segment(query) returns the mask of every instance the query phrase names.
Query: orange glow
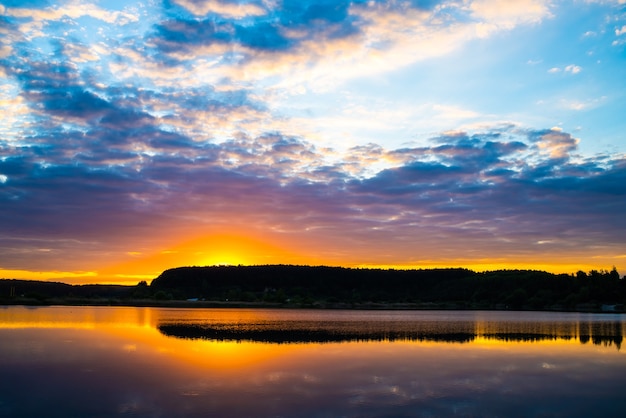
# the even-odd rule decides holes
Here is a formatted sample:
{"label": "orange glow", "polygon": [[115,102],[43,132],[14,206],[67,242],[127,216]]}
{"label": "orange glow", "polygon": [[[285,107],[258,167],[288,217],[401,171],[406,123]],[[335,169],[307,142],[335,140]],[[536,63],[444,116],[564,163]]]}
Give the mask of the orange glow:
{"label": "orange glow", "polygon": [[199,340],[192,341],[192,347],[189,341],[169,339],[167,354],[195,367],[210,368],[214,370],[230,370],[242,368],[248,368],[260,365],[269,361],[281,359],[289,353],[295,353],[308,347],[303,345],[276,345],[248,342],[203,341]]}
{"label": "orange glow", "polygon": [[[38,309],[32,309],[15,307],[0,313],[0,329],[76,329],[97,331],[100,336],[106,335],[120,342],[116,345],[121,350],[143,353],[150,352],[166,356],[194,367],[209,368],[213,370],[227,370],[250,367],[281,358],[288,353],[305,350],[305,345],[283,345],[248,342],[196,340],[190,340],[166,337],[156,329],[163,311],[147,308],[120,308],[92,307],[49,307]],[[245,321],[253,321],[257,313],[250,311],[231,311],[225,310],[221,312],[224,321],[232,321],[237,319]],[[190,311],[190,315],[198,314],[202,316],[202,312]]]}
{"label": "orange glow", "polygon": [[109,282],[124,282],[128,284],[135,284],[141,280],[150,281],[166,269],[183,266],[238,265],[285,264],[307,264],[312,260],[288,249],[286,245],[275,239],[268,239],[258,238],[250,234],[236,233],[216,232],[189,238],[182,238],[176,244],[166,247],[153,249],[149,252],[130,251],[125,254],[126,261],[114,264],[98,270],[98,276]]}
{"label": "orange glow", "polygon": [[97,277],[97,273],[92,271],[87,272],[79,271],[70,272],[54,271],[40,271],[20,270],[4,269],[0,268],[0,278],[6,278],[30,280],[45,280],[50,281],[66,279],[77,279],[81,281],[87,281],[92,278]]}
{"label": "orange glow", "polygon": [[[240,342],[177,338],[168,337],[159,332],[157,325],[172,318],[182,318],[192,323],[205,320],[207,316],[218,319],[219,323],[253,323],[269,319],[268,311],[258,310],[185,310],[184,314],[177,310],[145,308],[69,307],[50,307],[33,309],[20,307],[0,311],[0,329],[55,329],[79,330],[96,335],[103,347],[148,358],[162,365],[175,365],[177,370],[222,372],[226,374],[242,370],[247,373],[265,369],[270,365],[280,364],[280,369],[296,368],[309,363],[316,357],[321,364],[333,356],[344,356],[357,358],[364,355],[379,358],[387,356],[390,349],[405,353],[419,351],[420,358],[440,359],[444,356],[462,356],[471,357],[487,350],[494,354],[515,352],[524,356],[532,352],[543,352],[571,354],[598,352],[606,352],[608,348],[592,344],[581,344],[579,337],[579,325],[575,323],[562,325],[541,325],[556,331],[557,338],[534,341],[508,341],[486,337],[482,334],[496,332],[502,324],[480,321],[476,322],[476,338],[466,343],[434,341],[355,342],[288,344],[273,344],[244,341]],[[541,367],[550,368],[550,364],[546,363]],[[616,353],[612,347],[609,352]]]}
{"label": "orange glow", "polygon": [[143,280],[149,282],[167,269],[184,266],[285,264],[338,266],[355,268],[412,269],[445,268],[466,268],[479,272],[485,271],[518,269],[525,270],[541,270],[553,273],[573,274],[580,270],[585,271],[616,268],[622,276],[626,271],[626,256],[622,255],[543,255],[527,258],[518,256],[491,258],[464,258],[444,259],[434,258],[416,259],[408,253],[419,254],[420,248],[401,248],[394,254],[382,255],[370,247],[361,248],[357,246],[349,247],[347,243],[332,242],[342,250],[335,252],[326,240],[316,236],[303,237],[285,233],[262,233],[255,229],[245,230],[240,227],[234,227],[230,230],[213,230],[185,236],[190,231],[181,231],[180,237],[173,236],[168,239],[161,237],[150,240],[141,247],[127,247],[124,252],[107,254],[107,263],[103,263],[102,258],[88,261],[82,260],[81,270],[41,271],[0,269],[0,278],[57,281],[74,284],[103,283],[133,285]]}
{"label": "orange glow", "polygon": [[183,266],[237,265],[290,264],[324,264],[322,260],[308,254],[296,245],[291,245],[287,239],[279,234],[269,235],[256,234],[256,232],[235,230],[229,232],[223,231],[213,231],[193,236],[184,236],[169,239],[169,245],[161,238],[155,241],[154,246],[141,248],[128,248],[125,252],[109,255],[112,261],[103,265],[103,259],[92,260],[91,271],[85,272],[81,271],[53,272],[48,271],[0,270],[0,278],[57,281],[74,284],[103,283],[133,285],[142,280],[150,282],[166,269]]}
{"label": "orange glow", "polygon": [[279,246],[252,237],[236,234],[220,233],[207,236],[204,236],[187,241],[173,249],[184,258],[191,256],[195,265],[234,265],[245,264],[249,265],[275,263],[281,260],[294,258],[294,255]]}
{"label": "orange glow", "polygon": [[578,259],[559,260],[558,262],[551,262],[543,260],[521,260],[511,259],[485,260],[487,259],[475,260],[468,259],[462,260],[446,260],[442,261],[434,260],[421,261],[413,264],[376,264],[372,263],[362,264],[356,264],[349,267],[364,268],[399,269],[459,268],[466,268],[478,272],[502,270],[540,270],[556,274],[573,274],[579,271],[589,272],[590,270],[609,269],[615,266],[620,273],[626,272],[626,266],[620,266],[615,259],[607,257],[598,263],[582,262]]}

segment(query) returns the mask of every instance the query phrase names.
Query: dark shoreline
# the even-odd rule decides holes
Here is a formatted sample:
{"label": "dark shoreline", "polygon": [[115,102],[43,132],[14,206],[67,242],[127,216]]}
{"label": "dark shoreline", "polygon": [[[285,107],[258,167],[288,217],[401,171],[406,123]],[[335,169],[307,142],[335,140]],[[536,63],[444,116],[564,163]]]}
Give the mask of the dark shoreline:
{"label": "dark shoreline", "polygon": [[539,309],[528,306],[514,308],[501,305],[493,306],[448,302],[434,303],[430,302],[420,303],[364,303],[318,302],[308,305],[288,303],[235,301],[224,301],[214,300],[210,301],[166,300],[141,299],[121,300],[110,299],[52,298],[44,301],[27,298],[17,298],[9,300],[0,298],[0,307],[16,306],[35,307],[64,306],[121,307],[136,307],[196,309],[285,309],[342,310],[361,310],[396,311],[400,310],[417,311],[452,310],[461,311],[518,311],[541,312],[615,313],[621,314],[626,312],[622,307],[611,311],[601,306],[589,304],[571,309],[567,309],[561,306],[555,306]]}
{"label": "dark shoreline", "polygon": [[0,279],[0,304],[37,306],[42,305],[142,306],[185,308],[284,308],[380,310],[499,310],[581,312],[624,312],[626,304],[626,277],[620,277],[616,269],[585,272],[580,271],[570,275],[531,270],[508,270],[477,272],[462,268],[410,270],[359,269],[321,266],[261,265],[249,266],[182,267],[166,270],[149,284],[144,280],[135,285],[73,285],[57,282]]}

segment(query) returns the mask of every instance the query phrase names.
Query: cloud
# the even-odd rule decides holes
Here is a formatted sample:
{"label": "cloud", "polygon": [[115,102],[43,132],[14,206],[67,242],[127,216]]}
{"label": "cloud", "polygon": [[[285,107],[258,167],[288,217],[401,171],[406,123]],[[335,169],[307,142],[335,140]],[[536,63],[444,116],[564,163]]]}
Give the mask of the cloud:
{"label": "cloud", "polygon": [[538,149],[540,153],[549,155],[550,158],[555,159],[565,159],[569,157],[572,152],[576,151],[579,141],[578,139],[572,137],[569,133],[564,133],[562,130],[555,128],[543,131],[537,131],[533,132],[529,135]]}
{"label": "cloud", "polygon": [[138,20],[138,16],[126,11],[111,11],[102,9],[94,4],[77,1],[68,1],[62,7],[56,6],[51,6],[44,9],[39,9],[7,7],[4,10],[5,15],[16,18],[20,18],[31,19],[35,21],[52,21],[59,20],[65,17],[74,18],[74,19],[87,16],[112,24],[124,25]]}
{"label": "cloud", "polygon": [[[460,131],[435,136],[427,147],[388,149],[376,144],[354,147],[336,163],[326,159],[324,152],[302,138],[288,137],[277,133],[254,137],[242,137],[218,144],[199,143],[184,136],[161,131],[147,119],[142,127],[122,140],[108,138],[115,124],[101,132],[95,125],[86,138],[78,135],[58,142],[54,136],[39,142],[48,147],[43,155],[36,146],[21,151],[21,156],[0,157],[0,173],[9,179],[0,185],[2,219],[11,219],[11,223],[3,223],[0,247],[27,248],[15,241],[16,236],[37,241],[43,232],[48,238],[63,239],[70,236],[79,242],[94,242],[105,234],[109,246],[122,249],[124,240],[139,236],[147,240],[166,231],[153,225],[174,230],[213,228],[228,225],[245,225],[252,230],[268,230],[287,234],[304,233],[312,240],[323,239],[354,247],[353,255],[373,250],[374,241],[392,244],[408,243],[393,250],[399,258],[411,260],[410,248],[420,241],[418,237],[428,237],[428,249],[419,247],[423,257],[435,257],[463,250],[458,245],[474,247],[485,258],[495,253],[521,256],[539,241],[551,236],[557,249],[590,248],[602,241],[606,245],[622,245],[623,220],[626,168],[623,158],[576,161],[578,139],[559,129],[531,130],[511,126],[471,133]],[[389,166],[365,177],[358,167],[385,160]],[[98,254],[105,251],[100,244],[92,244],[89,251]],[[28,258],[26,254],[16,257],[12,269]],[[57,258],[67,250],[51,244]]]}
{"label": "cloud", "polygon": [[99,61],[102,55],[105,55],[109,53],[104,49],[97,45],[90,47],[83,45],[79,43],[64,43],[63,46],[64,53],[72,62],[77,63],[84,63],[88,62]]}
{"label": "cloud", "polygon": [[[453,3],[414,6],[410,3],[382,2],[342,2],[286,2],[278,9],[273,6],[262,13],[247,16],[245,24],[236,19],[221,18],[201,13],[206,18],[189,20],[173,16],[159,24],[151,41],[164,55],[162,63],[167,63],[168,57],[185,62],[199,56],[206,56],[206,68],[195,67],[193,71],[211,73],[210,80],[227,79],[234,83],[266,82],[279,75],[282,79],[276,87],[288,89],[296,85],[305,85],[318,90],[328,89],[347,79],[381,73],[432,57],[439,56],[458,48],[470,39],[488,36],[495,31],[511,29],[519,25],[533,23],[550,16],[549,10],[539,2],[529,1],[519,6],[506,5],[497,1],[471,3],[469,8]],[[155,65],[146,60],[138,68]],[[178,78],[188,79],[190,77],[179,73]],[[128,75],[139,74],[138,70],[131,70]],[[458,17],[466,14],[469,19]]]}
{"label": "cloud", "polygon": [[267,12],[261,6],[251,3],[234,3],[226,1],[210,1],[188,0],[175,0],[174,3],[186,9],[197,16],[204,16],[212,13],[228,17],[239,19],[249,16],[259,16],[264,14]]}
{"label": "cloud", "polygon": [[501,28],[510,29],[520,24],[536,23],[544,19],[552,16],[549,7],[549,3],[541,0],[525,0],[512,2],[504,0],[478,0],[470,3],[469,7],[473,16],[478,19],[486,22],[496,28]]}
{"label": "cloud", "polygon": [[561,105],[566,108],[572,110],[581,111],[595,108],[603,104],[607,99],[606,95],[598,98],[583,100],[567,100],[565,99],[561,100]]}
{"label": "cloud", "polygon": [[[404,228],[419,231],[422,219],[427,230],[435,225],[440,234],[446,231],[453,235],[459,233],[467,239],[480,241],[482,245],[490,245],[483,240],[492,239],[495,244],[505,238],[511,242],[523,243],[531,236],[538,236],[545,227],[546,235],[583,241],[590,245],[594,234],[602,230],[613,236],[607,241],[618,242],[617,236],[607,231],[611,222],[624,223],[615,218],[619,205],[613,198],[626,192],[623,187],[616,185],[615,181],[624,175],[624,161],[619,159],[611,169],[605,169],[600,166],[580,166],[572,162],[570,155],[576,148],[577,141],[566,133],[553,130],[527,132],[530,144],[486,141],[481,139],[465,137],[460,142],[444,144],[429,150],[440,162],[413,162],[397,168],[382,171],[374,177],[354,183],[354,193],[369,196],[361,201],[375,204],[383,201],[392,202],[396,213],[415,213],[393,229],[395,233]],[[583,213],[596,212],[592,217],[595,227],[576,225],[574,220]],[[616,187],[599,191],[596,186],[614,177]],[[443,244],[428,233],[424,233],[441,248]],[[602,219],[600,213],[606,213],[613,221]],[[527,159],[528,152],[533,153],[537,152],[533,158]],[[494,146],[499,152],[485,152]],[[563,216],[558,222],[554,216]]]}
{"label": "cloud", "polygon": [[557,67],[553,67],[548,70],[549,73],[558,73],[562,71],[564,72],[568,72],[572,74],[577,74],[581,72],[582,71],[582,67],[573,64],[569,64],[571,65],[568,65],[563,68]]}
{"label": "cloud", "polygon": [[565,72],[569,72],[573,74],[576,74],[582,71],[582,69],[580,66],[574,65],[573,64],[565,67],[564,70]]}

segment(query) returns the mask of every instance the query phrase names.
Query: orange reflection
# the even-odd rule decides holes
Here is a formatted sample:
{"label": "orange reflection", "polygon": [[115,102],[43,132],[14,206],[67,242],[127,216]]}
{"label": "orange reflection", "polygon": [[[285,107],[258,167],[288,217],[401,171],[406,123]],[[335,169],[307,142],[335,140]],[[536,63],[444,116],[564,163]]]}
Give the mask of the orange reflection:
{"label": "orange reflection", "polygon": [[[111,338],[120,341],[114,345],[122,351],[154,355],[176,360],[191,367],[207,368],[214,370],[227,370],[252,367],[275,359],[279,359],[287,354],[305,349],[304,345],[277,345],[246,342],[189,340],[166,337],[155,328],[162,317],[167,317],[178,310],[158,310],[150,308],[67,307],[28,308],[16,306],[0,310],[0,329],[76,329],[97,331],[100,338]],[[225,321],[252,321],[259,318],[254,311],[225,310],[220,313]],[[202,318],[203,311],[189,310],[191,320]]]}
{"label": "orange reflection", "polygon": [[[96,411],[107,416],[127,414],[146,416],[302,416],[329,416],[406,415],[407,411],[435,411],[436,416],[459,415],[457,405],[472,405],[466,416],[507,415],[532,416],[543,415],[594,416],[599,404],[614,405],[605,415],[618,417],[623,408],[623,395],[620,391],[626,365],[624,353],[602,344],[580,344],[577,339],[530,342],[506,341],[478,336],[466,342],[432,341],[364,341],[294,344],[274,344],[258,342],[230,342],[166,337],[156,327],[171,320],[180,323],[275,323],[282,318],[292,319],[299,317],[322,324],[328,319],[394,317],[386,313],[304,312],[235,310],[65,307],[36,308],[0,307],[0,366],[6,378],[2,393],[14,411],[28,411],[15,416],[45,416],[45,408],[62,408],[60,413],[70,416],[91,416]],[[569,319],[564,326],[539,324],[559,333],[616,331],[623,322],[620,317],[596,317],[587,325]],[[487,334],[497,328],[497,318],[503,315],[487,313],[476,321],[470,320],[461,329],[480,329]],[[405,315],[424,319],[425,328],[434,323],[446,322],[451,312]],[[575,414],[581,405],[570,406],[578,398],[590,399],[583,414]],[[39,406],[47,399],[47,403],[35,413],[23,406],[31,403]],[[513,324],[509,331],[524,330],[524,324]],[[590,377],[594,384],[583,384]],[[82,324],[91,329],[76,328]]]}
{"label": "orange reflection", "polygon": [[420,350],[422,356],[434,356],[440,359],[444,352],[451,356],[468,356],[487,350],[495,352],[538,353],[544,351],[552,353],[568,352],[581,354],[609,350],[621,356],[625,353],[619,350],[620,340],[605,337],[623,335],[622,321],[602,321],[591,323],[583,321],[546,322],[501,322],[478,319],[471,328],[475,334],[474,338],[460,342],[442,340],[319,342],[288,344],[279,344],[248,341],[224,341],[167,337],[157,329],[158,324],[174,320],[191,324],[215,321],[233,326],[266,322],[273,323],[283,315],[299,315],[297,311],[248,310],[230,309],[213,310],[195,309],[120,308],[98,307],[58,307],[30,308],[14,306],[0,309],[0,329],[49,329],[86,330],[93,334],[93,338],[107,344],[122,353],[144,356],[158,362],[192,371],[207,370],[227,372],[259,370],[271,364],[289,367],[307,364],[313,358],[322,363],[324,356],[345,356],[352,360],[362,356],[384,355],[390,350]]}

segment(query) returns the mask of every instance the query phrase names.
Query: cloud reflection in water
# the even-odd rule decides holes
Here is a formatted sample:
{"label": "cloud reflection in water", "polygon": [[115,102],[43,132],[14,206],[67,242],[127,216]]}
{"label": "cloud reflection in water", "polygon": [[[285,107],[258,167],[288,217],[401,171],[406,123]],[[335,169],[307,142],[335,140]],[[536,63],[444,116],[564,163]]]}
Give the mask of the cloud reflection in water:
{"label": "cloud reflection in water", "polygon": [[[600,415],[617,416],[626,406],[622,388],[626,382],[626,360],[616,341],[623,331],[625,316],[545,313],[476,312],[359,312],[337,311],[235,310],[58,307],[30,309],[12,307],[0,311],[0,417],[166,417],[195,417],[218,416],[241,417],[368,417],[493,416],[521,417],[544,416],[583,417]],[[164,326],[173,326],[194,334],[176,338],[164,335]],[[222,339],[201,334],[227,330]],[[300,329],[299,338],[285,339],[285,334]],[[305,341],[305,330],[319,330]],[[457,332],[469,338],[456,339]],[[54,322],[62,317],[62,327]]]}

